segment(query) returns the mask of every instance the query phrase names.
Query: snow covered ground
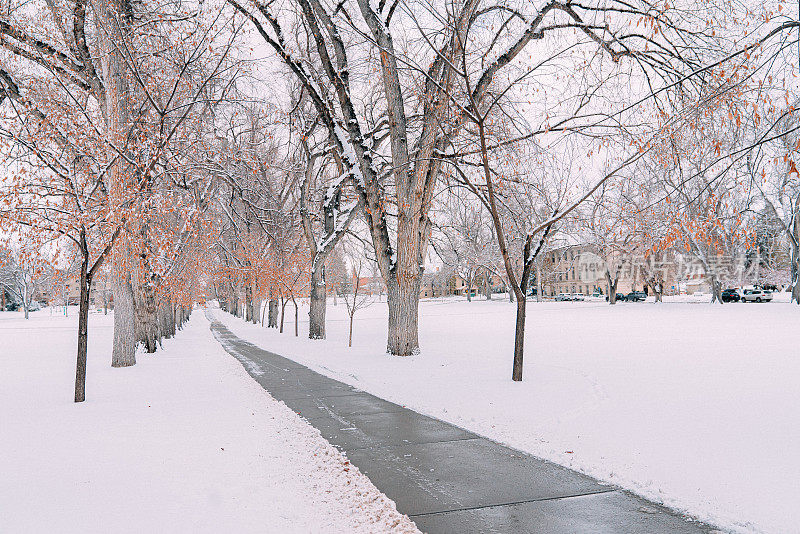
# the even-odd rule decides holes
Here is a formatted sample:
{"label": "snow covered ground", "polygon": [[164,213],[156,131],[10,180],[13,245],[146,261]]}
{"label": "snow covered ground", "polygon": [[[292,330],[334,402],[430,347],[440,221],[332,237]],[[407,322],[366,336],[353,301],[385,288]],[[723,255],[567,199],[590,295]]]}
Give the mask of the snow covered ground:
{"label": "snow covered ground", "polygon": [[91,315],[86,403],[72,404],[75,357],[76,309],[68,319],[44,309],[25,322],[20,313],[0,312],[0,532],[327,532],[418,532],[410,520],[396,511],[395,506],[317,432],[284,405],[273,399],[213,340],[202,312],[195,312],[189,324],[156,355],[139,355],[136,367],[112,370],[109,355],[113,316]]}
{"label": "snow covered ground", "polygon": [[248,324],[220,311],[214,311],[234,333],[319,371],[377,395],[623,487],[732,531],[754,533],[800,533],[800,386],[800,309],[785,302],[716,305],[679,298],[657,305],[652,303],[554,302],[529,304],[524,383],[511,383],[514,306],[505,301],[424,300],[421,305],[421,355],[402,359],[385,355],[386,303],[376,303],[356,315],[353,349],[347,348],[347,322],[343,303],[328,306],[328,340],[320,342],[302,339],[307,331],[306,309],[301,310],[301,338],[294,338],[291,305],[287,309],[286,334]]}

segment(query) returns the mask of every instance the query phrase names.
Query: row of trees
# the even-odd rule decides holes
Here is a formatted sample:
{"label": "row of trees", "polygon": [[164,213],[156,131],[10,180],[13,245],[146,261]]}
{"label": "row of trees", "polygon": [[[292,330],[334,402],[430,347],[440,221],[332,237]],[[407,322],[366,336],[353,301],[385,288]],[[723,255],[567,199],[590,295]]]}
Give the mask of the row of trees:
{"label": "row of trees", "polygon": [[210,178],[202,169],[209,153],[204,148],[205,126],[211,105],[225,94],[232,62],[227,59],[236,30],[227,27],[220,11],[203,11],[182,2],[73,1],[5,2],[0,17],[0,84],[2,148],[7,166],[0,196],[0,218],[13,247],[22,238],[26,254],[45,254],[52,265],[77,262],[81,288],[75,402],[85,400],[85,370],[90,290],[103,265],[109,261],[114,307],[114,341],[111,365],[121,367],[135,364],[135,348],[140,342],[150,352],[182,322],[195,299],[197,264],[203,264],[210,232],[206,219]]}
{"label": "row of trees", "polygon": [[502,276],[517,304],[513,380],[522,380],[527,290],[545,252],[576,235],[614,256],[632,243],[653,258],[667,250],[685,249],[709,265],[723,252],[757,246],[756,211],[779,223],[790,245],[795,298],[800,302],[798,244],[797,142],[791,76],[796,66],[796,21],[783,17],[781,1],[752,8],[736,2],[560,1],[447,0],[441,3],[299,0],[278,5],[260,0],[33,0],[7,3],[0,14],[0,141],[8,165],[0,197],[0,217],[11,247],[23,235],[31,253],[78,261],[81,283],[76,401],[82,400],[90,289],[102,266],[108,262],[115,309],[112,366],[134,365],[137,343],[153,352],[207,284],[238,314],[241,298],[245,319],[276,325],[288,303],[309,295],[309,338],[325,338],[325,306],[332,281],[354,265],[340,247],[345,239],[375,266],[388,295],[387,352],[401,357],[418,351],[418,303],[426,260],[432,248],[469,279],[479,270]]}

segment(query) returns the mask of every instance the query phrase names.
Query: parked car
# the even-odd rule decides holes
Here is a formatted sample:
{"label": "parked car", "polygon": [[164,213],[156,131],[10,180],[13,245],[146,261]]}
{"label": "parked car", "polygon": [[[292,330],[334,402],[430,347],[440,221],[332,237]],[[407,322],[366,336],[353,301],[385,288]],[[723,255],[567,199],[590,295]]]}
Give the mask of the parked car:
{"label": "parked car", "polygon": [[6,311],[16,311],[19,309],[19,305],[20,304],[12,302],[8,302],[5,307]]}
{"label": "parked car", "polygon": [[[618,302],[622,300],[623,302],[625,299],[625,295],[621,293],[616,293],[615,296],[615,301]],[[605,300],[608,301],[609,299],[608,295],[607,297],[606,295]]]}
{"label": "parked car", "polygon": [[767,302],[772,300],[773,296],[771,292],[758,289],[745,289],[742,296],[742,301],[747,302]]}
{"label": "parked car", "polygon": [[625,296],[625,300],[629,302],[642,302],[646,300],[647,294],[641,291],[633,291]]}
{"label": "parked car", "polygon": [[41,309],[41,305],[36,301],[32,301],[29,307],[29,311],[37,311]]}
{"label": "parked car", "polygon": [[560,293],[556,295],[555,300],[558,301],[571,301],[572,299],[570,294],[564,293]]}
{"label": "parked car", "polygon": [[585,299],[584,295],[577,293],[576,293],[569,295],[571,296],[571,300],[576,301],[584,301]]}
{"label": "parked car", "polygon": [[729,288],[730,289],[725,289],[722,293],[721,297],[723,302],[739,302],[742,298],[737,289]]}

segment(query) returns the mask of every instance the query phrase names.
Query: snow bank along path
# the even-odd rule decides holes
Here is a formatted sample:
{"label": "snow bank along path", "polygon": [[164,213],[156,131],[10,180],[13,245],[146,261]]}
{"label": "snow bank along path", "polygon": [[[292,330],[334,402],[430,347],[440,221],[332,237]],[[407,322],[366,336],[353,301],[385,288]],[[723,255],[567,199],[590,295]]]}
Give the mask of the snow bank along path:
{"label": "snow bank along path", "polygon": [[41,310],[28,322],[15,313],[0,313],[0,515],[0,529],[4,532],[335,532],[418,532],[417,528],[342,455],[296,414],[269,396],[213,338],[202,312],[195,312],[187,326],[154,355],[137,355],[138,365],[125,369],[110,369],[111,316],[91,315],[87,402],[76,406],[73,402],[75,317],[66,318]]}
{"label": "snow bank along path", "polygon": [[218,310],[214,313],[235,335],[370,393],[616,485],[736,533],[800,534],[800,411],[800,327],[799,309],[787,303],[711,305],[707,303],[621,303],[615,307],[599,302],[529,303],[524,382],[510,382],[515,306],[505,301],[426,299],[420,304],[420,355],[402,359],[385,355],[386,302],[378,302],[356,314],[353,349],[347,348],[347,319],[343,304],[328,303],[327,341],[307,341],[307,315],[301,310],[300,338],[293,337],[292,312],[286,334],[246,323]]}

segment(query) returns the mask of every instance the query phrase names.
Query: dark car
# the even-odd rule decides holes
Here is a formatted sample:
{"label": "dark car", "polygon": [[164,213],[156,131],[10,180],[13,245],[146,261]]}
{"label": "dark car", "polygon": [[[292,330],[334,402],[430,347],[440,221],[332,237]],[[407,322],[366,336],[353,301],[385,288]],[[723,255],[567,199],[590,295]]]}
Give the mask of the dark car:
{"label": "dark car", "polygon": [[646,300],[647,294],[641,291],[634,291],[629,293],[629,294],[625,296],[625,300],[629,302],[642,302]]}
{"label": "dark car", "polygon": [[10,302],[6,304],[6,311],[17,311],[19,308],[19,303]]}
{"label": "dark car", "polygon": [[[626,296],[624,294],[620,293],[616,293],[615,296],[615,302],[623,301],[626,300]],[[607,297],[606,295],[605,300],[608,301],[609,299],[608,295]]]}
{"label": "dark car", "polygon": [[741,298],[739,293],[736,289],[728,288],[730,289],[725,289],[722,293],[721,297],[723,302],[739,302]]}

